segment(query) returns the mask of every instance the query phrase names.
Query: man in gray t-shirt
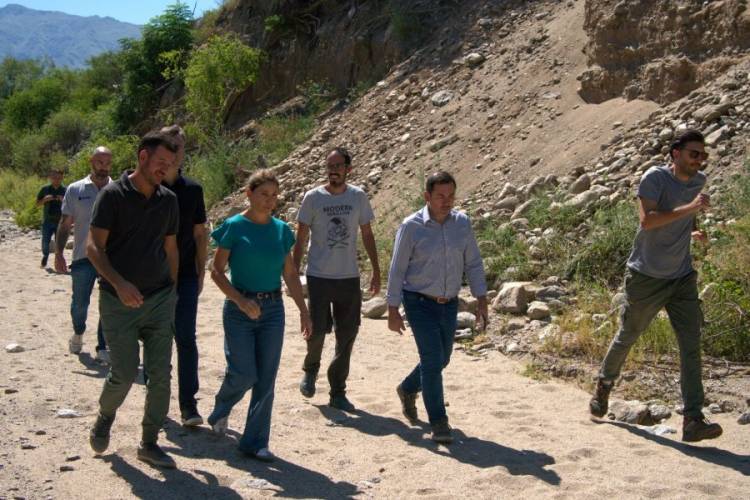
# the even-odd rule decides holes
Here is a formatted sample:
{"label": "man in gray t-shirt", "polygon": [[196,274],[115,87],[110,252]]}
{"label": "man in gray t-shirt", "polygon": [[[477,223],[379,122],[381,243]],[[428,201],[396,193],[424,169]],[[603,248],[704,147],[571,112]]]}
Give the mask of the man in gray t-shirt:
{"label": "man in gray t-shirt", "polygon": [[[69,185],[62,202],[62,217],[57,230],[56,241],[60,243],[55,249],[55,268],[58,273],[66,273],[68,265],[63,254],[71,229],[74,228],[74,244],[70,271],[72,282],[71,315],[74,331],[68,342],[69,351],[75,355],[81,352],[91,294],[97,277],[97,271],[86,256],[86,244],[93,207],[99,191],[111,181],[110,177],[112,158],[112,152],[104,146],[98,146],[90,157],[91,171],[88,176]],[[101,321],[98,322],[97,332],[96,359],[101,364],[109,364],[109,355],[103,333]]]}
{"label": "man in gray t-shirt", "polygon": [[294,262],[299,270],[309,235],[310,241],[306,272],[310,312],[314,330],[307,342],[307,355],[303,365],[304,375],[299,389],[305,397],[313,397],[325,335],[334,329],[336,337],[335,354],[327,372],[330,385],[330,406],[347,411],[354,411],[354,406],[347,399],[345,393],[352,349],[360,323],[361,295],[357,257],[357,230],[361,230],[363,244],[372,265],[371,292],[376,295],[380,289],[380,272],[375,241],[370,224],[374,217],[367,195],[360,188],[346,183],[346,178],[351,170],[351,155],[343,148],[334,148],[327,157],[328,183],[306,192],[299,211],[297,237],[293,252]]}
{"label": "man in gray t-shirt", "polygon": [[708,422],[702,412],[704,401],[701,368],[701,313],[697,287],[697,272],[693,269],[690,253],[691,235],[694,231],[696,214],[710,207],[709,195],[701,193],[707,179],[701,170],[702,164],[708,157],[701,132],[687,130],[673,143],[670,150],[672,163],[666,166],[651,168],[643,175],[638,191],[638,201],[640,224],[628,262],[625,280],[626,303],[622,311],[620,327],[601,365],[595,394],[588,405],[593,416],[602,417],[607,413],[609,393],[619,375],[629,350],[660,310],[665,307],[678,339],[681,362],[681,390],[684,404],[683,441],[693,442],[721,436],[722,430],[718,424]]}

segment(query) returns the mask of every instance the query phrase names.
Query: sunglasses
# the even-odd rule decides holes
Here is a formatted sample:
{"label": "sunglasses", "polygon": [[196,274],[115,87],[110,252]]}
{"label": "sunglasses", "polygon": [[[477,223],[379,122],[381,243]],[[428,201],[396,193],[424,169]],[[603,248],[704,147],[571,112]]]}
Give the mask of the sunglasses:
{"label": "sunglasses", "polygon": [[707,152],[701,151],[685,148],[684,151],[687,151],[690,158],[691,159],[695,160],[696,159],[700,159],[701,161],[705,161],[708,159],[709,155]]}

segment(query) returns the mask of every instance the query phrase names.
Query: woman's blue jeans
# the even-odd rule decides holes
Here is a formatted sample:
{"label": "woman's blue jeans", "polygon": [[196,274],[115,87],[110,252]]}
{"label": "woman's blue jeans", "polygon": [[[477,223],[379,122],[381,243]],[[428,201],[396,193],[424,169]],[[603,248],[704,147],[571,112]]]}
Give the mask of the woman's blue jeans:
{"label": "woman's blue jeans", "polygon": [[435,301],[418,293],[403,291],[403,303],[408,321],[418,348],[420,362],[402,382],[401,387],[406,393],[413,394],[421,391],[430,424],[435,424],[447,421],[444,399],[442,376],[442,370],[448,365],[452,351],[457,321],[458,300],[454,299],[445,304],[439,304]]}
{"label": "woman's blue jeans", "polygon": [[229,415],[234,405],[241,400],[247,391],[252,389],[252,395],[243,434],[239,446],[242,451],[253,453],[268,446],[270,431],[275,382],[282,350],[285,320],[283,300],[279,298],[257,300],[261,309],[261,316],[256,320],[251,319],[233,302],[227,299],[224,304],[223,317],[225,336],[225,354],[227,366],[224,380],[215,398],[215,408],[207,420],[212,426],[216,421]]}

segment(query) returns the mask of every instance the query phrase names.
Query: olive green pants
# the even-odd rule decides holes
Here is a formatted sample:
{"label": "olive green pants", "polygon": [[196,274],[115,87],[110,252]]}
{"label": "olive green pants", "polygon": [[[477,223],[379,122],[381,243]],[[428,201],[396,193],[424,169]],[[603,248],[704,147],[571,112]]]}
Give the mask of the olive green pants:
{"label": "olive green pants", "polygon": [[697,272],[694,271],[684,277],[676,279],[662,279],[650,277],[628,269],[625,278],[625,292],[628,300],[622,312],[619,331],[613,340],[603,361],[599,375],[600,379],[607,382],[613,381],[618,377],[630,349],[661,309],[665,308],[677,338],[680,354],[681,388],[685,416],[701,416],[704,399],[701,368],[701,331],[702,313],[697,288]]}
{"label": "olive green pants", "polygon": [[169,287],[144,299],[143,305],[138,308],[131,308],[124,305],[118,297],[106,291],[100,291],[100,315],[104,334],[110,353],[110,370],[106,378],[99,402],[101,414],[112,418],[125,399],[137,375],[139,362],[139,339],[144,343],[144,369],[148,374],[147,390],[142,428],[142,442],[147,443],[155,443],[160,429],[168,412],[170,399],[171,362],[176,294],[173,287]]}

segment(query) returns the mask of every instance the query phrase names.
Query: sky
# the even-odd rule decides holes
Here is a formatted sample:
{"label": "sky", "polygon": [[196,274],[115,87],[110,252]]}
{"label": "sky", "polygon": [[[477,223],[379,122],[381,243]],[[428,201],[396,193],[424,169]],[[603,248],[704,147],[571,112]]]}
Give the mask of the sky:
{"label": "sky", "polygon": [[[142,25],[153,17],[162,13],[167,5],[173,4],[175,0],[14,0],[10,1],[0,0],[0,7],[10,4],[18,4],[32,9],[57,11],[80,16],[90,16],[97,15],[103,17],[108,16],[121,21]],[[192,10],[195,6],[195,17],[200,17],[203,11],[217,8],[221,0],[187,0],[183,2],[189,5]]]}

